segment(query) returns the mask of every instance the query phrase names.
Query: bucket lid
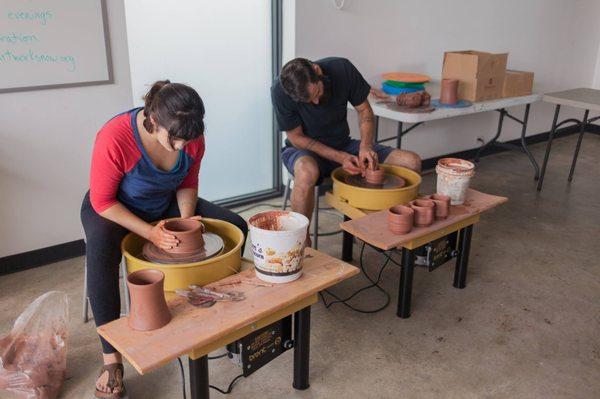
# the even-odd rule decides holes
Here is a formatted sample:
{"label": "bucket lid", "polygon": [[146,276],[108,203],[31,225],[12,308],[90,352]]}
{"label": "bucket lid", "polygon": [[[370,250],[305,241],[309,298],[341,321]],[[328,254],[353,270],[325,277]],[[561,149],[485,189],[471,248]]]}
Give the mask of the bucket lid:
{"label": "bucket lid", "polygon": [[459,176],[473,176],[474,174],[475,165],[469,161],[457,158],[443,158],[438,161],[436,168],[436,173],[442,173],[454,175]]}

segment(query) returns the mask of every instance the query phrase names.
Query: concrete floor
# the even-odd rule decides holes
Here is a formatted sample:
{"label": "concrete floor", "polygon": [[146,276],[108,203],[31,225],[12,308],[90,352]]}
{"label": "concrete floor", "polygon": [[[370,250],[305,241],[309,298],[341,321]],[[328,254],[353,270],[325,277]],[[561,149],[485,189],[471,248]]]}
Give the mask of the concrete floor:
{"label": "concrete floor", "polygon": [[[596,251],[600,241],[600,170],[598,159],[600,152],[600,135],[586,135],[574,181],[569,185],[566,180],[576,137],[572,136],[555,141],[543,192],[536,192],[531,165],[521,153],[503,153],[483,158],[472,186],[485,192],[508,196],[510,200],[507,204],[486,214],[474,230],[467,289],[459,290],[452,287],[454,264],[447,264],[431,273],[417,268],[414,281],[412,317],[403,320],[394,316],[399,270],[393,266],[386,268],[382,285],[392,296],[392,304],[381,313],[369,315],[357,314],[338,304],[327,311],[320,302],[312,309],[311,388],[303,393],[291,388],[292,352],[288,352],[234,387],[232,397],[243,398],[508,398],[600,398],[600,261]],[[83,325],[81,318],[82,257],[35,269],[0,277],[0,331],[8,332],[14,320],[30,301],[47,290],[65,290],[71,298],[71,318],[67,380],[61,398],[90,398],[100,359],[99,346],[92,322]],[[142,377],[126,364],[126,384],[132,398],[181,398],[181,382],[177,362],[173,363]],[[210,360],[211,383],[224,388],[241,371],[226,359]],[[341,255],[341,237],[335,236],[320,239],[320,249],[334,256]],[[383,299],[380,292],[372,290],[360,295],[358,306],[376,307]],[[337,293],[346,294],[366,284],[364,277],[359,276],[334,288]],[[383,258],[371,250],[366,250],[365,263],[372,276],[379,270]],[[339,217],[323,212],[321,223],[323,232],[336,229]],[[434,173],[424,177],[423,193],[433,192]],[[542,160],[545,144],[531,146],[537,159]],[[212,398],[224,397],[212,390]]]}

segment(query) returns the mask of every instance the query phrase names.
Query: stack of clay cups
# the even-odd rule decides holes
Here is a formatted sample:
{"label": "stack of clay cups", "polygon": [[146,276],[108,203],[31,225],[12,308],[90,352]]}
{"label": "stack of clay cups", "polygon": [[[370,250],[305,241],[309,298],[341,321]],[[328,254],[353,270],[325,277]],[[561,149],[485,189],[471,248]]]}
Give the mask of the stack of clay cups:
{"label": "stack of clay cups", "polygon": [[402,205],[397,205],[389,208],[387,218],[389,230],[395,234],[401,235],[409,233],[412,229],[413,225],[417,227],[428,227],[436,220],[442,220],[448,217],[450,210],[450,197],[436,193],[431,195],[427,198],[414,200],[406,206]]}

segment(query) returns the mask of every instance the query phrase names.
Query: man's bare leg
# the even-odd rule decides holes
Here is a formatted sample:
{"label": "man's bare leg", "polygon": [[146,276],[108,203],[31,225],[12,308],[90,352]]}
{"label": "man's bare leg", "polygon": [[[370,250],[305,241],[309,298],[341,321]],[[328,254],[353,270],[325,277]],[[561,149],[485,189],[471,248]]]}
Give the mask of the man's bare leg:
{"label": "man's bare leg", "polygon": [[411,151],[402,150],[394,149],[386,158],[383,162],[392,165],[405,167],[419,173],[421,172],[421,158],[415,153]]}
{"label": "man's bare leg", "polygon": [[[316,160],[309,156],[302,156],[295,161],[294,166],[294,186],[291,195],[291,207],[293,211],[303,214],[310,220],[312,216],[314,205],[314,188],[319,176],[319,169]],[[311,245],[310,235],[307,232],[307,246]]]}

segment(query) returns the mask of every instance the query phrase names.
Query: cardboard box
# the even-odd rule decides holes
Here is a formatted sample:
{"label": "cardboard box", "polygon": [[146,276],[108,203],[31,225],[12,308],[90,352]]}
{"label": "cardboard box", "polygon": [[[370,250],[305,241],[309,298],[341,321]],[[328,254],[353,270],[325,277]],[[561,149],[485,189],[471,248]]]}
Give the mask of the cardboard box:
{"label": "cardboard box", "polygon": [[442,74],[442,79],[459,79],[458,94],[458,98],[474,102],[501,98],[503,89],[508,53],[495,54],[471,50],[464,51],[446,52],[444,55],[444,60]]}
{"label": "cardboard box", "polygon": [[508,70],[507,69],[503,86],[503,97],[515,97],[528,95],[532,93],[534,73],[532,72],[512,70]]}

